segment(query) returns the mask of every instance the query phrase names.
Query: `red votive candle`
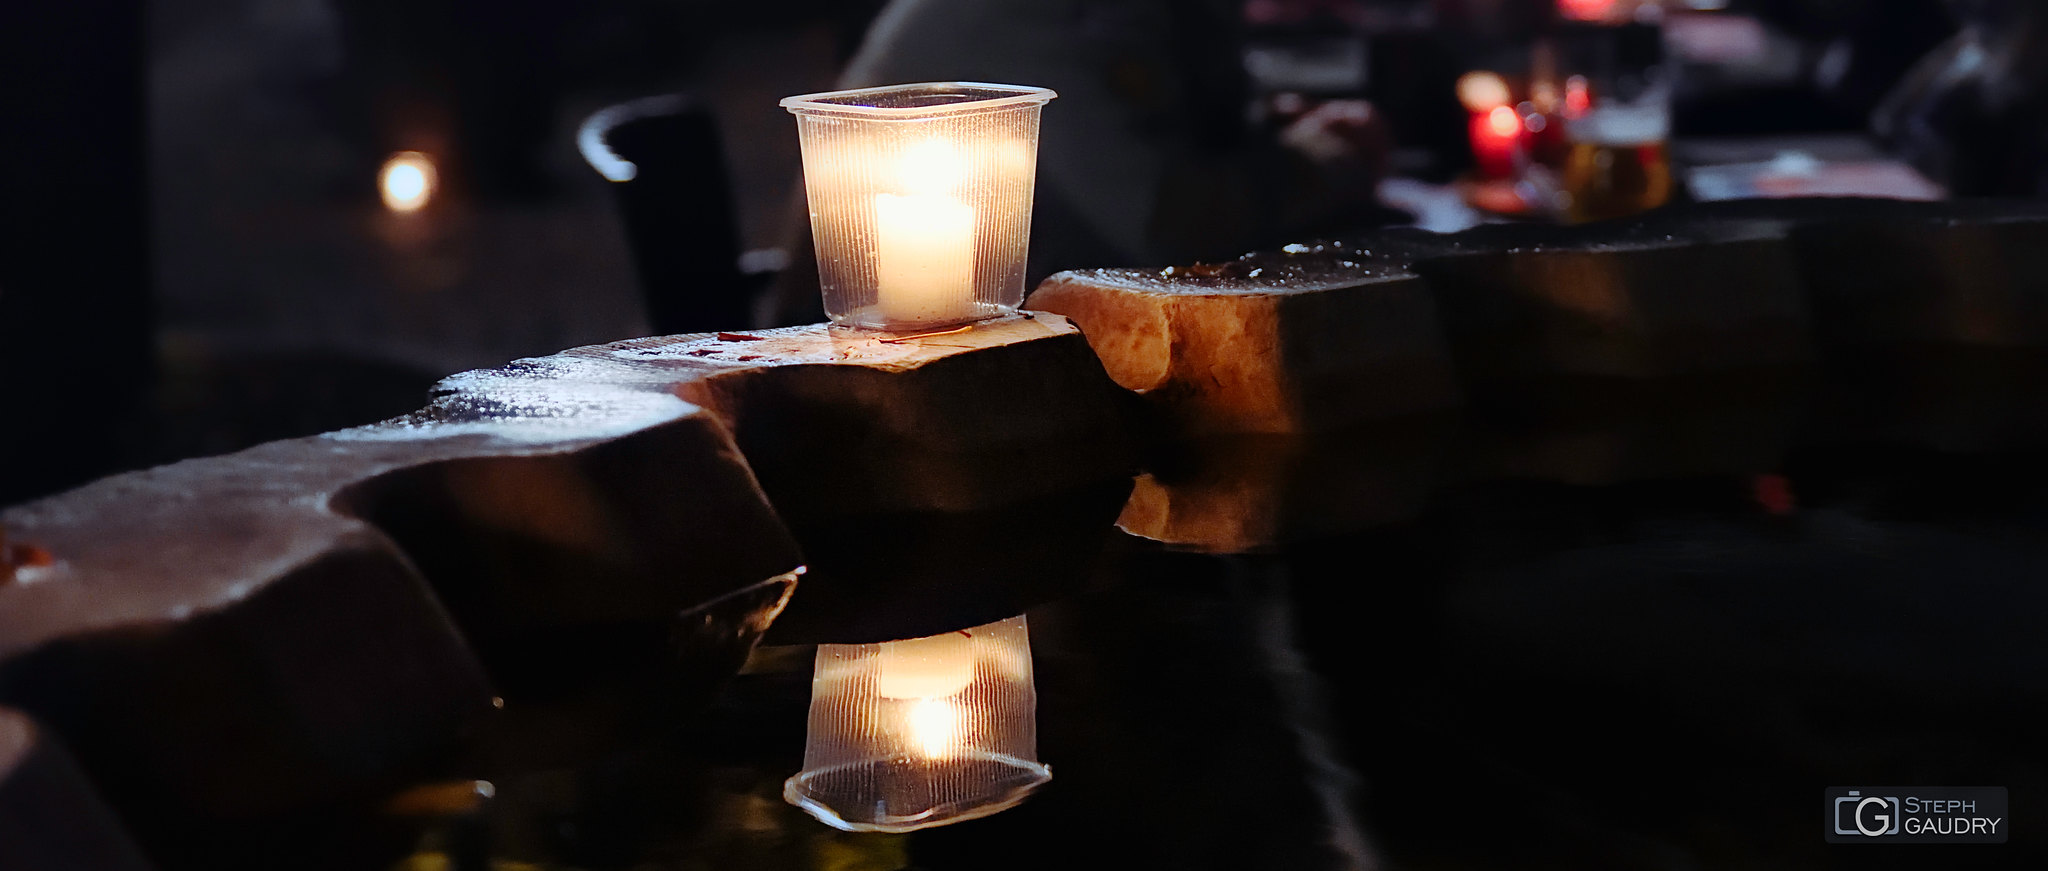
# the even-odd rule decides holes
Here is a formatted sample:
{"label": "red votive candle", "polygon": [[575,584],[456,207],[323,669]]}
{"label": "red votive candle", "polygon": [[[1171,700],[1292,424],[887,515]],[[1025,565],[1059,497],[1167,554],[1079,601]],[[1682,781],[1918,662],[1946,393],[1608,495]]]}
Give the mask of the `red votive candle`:
{"label": "red votive candle", "polygon": [[1524,126],[1522,118],[1511,106],[1497,106],[1488,111],[1472,113],[1469,124],[1471,146],[1479,176],[1486,178],[1508,178],[1515,175],[1523,141]]}

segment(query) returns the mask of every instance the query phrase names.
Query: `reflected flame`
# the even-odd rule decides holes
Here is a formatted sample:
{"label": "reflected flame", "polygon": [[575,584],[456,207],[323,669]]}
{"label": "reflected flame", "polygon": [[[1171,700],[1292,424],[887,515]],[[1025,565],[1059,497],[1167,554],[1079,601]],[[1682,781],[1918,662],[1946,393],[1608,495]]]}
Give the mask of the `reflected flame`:
{"label": "reflected flame", "polygon": [[920,699],[911,705],[905,717],[912,743],[924,757],[934,759],[943,758],[952,754],[960,743],[960,711],[954,704],[936,699]]}
{"label": "reflected flame", "polygon": [[437,182],[437,173],[432,159],[424,153],[409,151],[396,153],[384,163],[379,175],[379,188],[383,203],[391,211],[405,213],[417,211],[425,207],[434,195]]}

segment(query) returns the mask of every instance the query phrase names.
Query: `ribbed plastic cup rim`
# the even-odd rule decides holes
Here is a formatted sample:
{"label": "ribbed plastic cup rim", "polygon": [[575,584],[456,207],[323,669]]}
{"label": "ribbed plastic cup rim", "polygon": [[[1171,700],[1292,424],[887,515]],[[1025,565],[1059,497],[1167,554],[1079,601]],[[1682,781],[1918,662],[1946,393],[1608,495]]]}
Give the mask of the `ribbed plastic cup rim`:
{"label": "ribbed plastic cup rim", "polygon": [[845,831],[862,832],[902,833],[986,817],[1016,806],[1053,778],[1049,766],[1005,754],[974,752],[965,757],[998,764],[1012,770],[1019,777],[1009,788],[975,805],[942,805],[914,815],[888,817],[875,821],[850,821],[836,809],[810,792],[809,786],[822,776],[871,764],[872,760],[856,761],[800,773],[787,779],[784,785],[784,799],[826,825]]}
{"label": "ribbed plastic cup rim", "polygon": [[[1032,105],[1042,105],[1058,96],[1054,90],[1041,87],[956,81],[915,83],[796,95],[782,99],[778,104],[794,114],[828,114],[879,119],[916,119],[965,113],[990,111]],[[924,106],[872,106],[881,97],[915,92],[921,90],[969,92],[955,95],[961,99]]]}

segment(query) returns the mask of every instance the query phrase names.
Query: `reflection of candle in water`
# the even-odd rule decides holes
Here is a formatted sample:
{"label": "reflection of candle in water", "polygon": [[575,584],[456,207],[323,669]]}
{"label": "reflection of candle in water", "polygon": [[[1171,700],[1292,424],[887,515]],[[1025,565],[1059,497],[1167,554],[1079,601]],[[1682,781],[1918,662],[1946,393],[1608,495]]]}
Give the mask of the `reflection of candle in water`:
{"label": "reflection of candle in water", "polygon": [[819,645],[803,769],[785,783],[784,798],[834,827],[854,831],[904,831],[984,816],[1014,805],[1051,775],[1037,760],[1034,692],[1026,620],[1020,616],[967,629],[923,638],[877,643]]}
{"label": "reflection of candle in water", "polygon": [[952,755],[959,748],[961,735],[959,708],[950,702],[926,698],[912,702],[906,717],[912,743],[925,758],[938,759]]}

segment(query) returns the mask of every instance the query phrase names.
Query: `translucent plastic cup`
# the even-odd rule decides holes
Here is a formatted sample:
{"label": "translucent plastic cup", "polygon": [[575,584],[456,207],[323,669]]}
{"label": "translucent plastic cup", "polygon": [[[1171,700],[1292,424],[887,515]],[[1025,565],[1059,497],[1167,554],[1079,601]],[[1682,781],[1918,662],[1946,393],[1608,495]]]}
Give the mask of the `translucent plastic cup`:
{"label": "translucent plastic cup", "polygon": [[1022,304],[1041,109],[1056,93],[1044,88],[947,81],[793,96],[780,101],[797,119],[824,309],[835,324],[900,332],[950,326],[1012,313]]}
{"label": "translucent plastic cup", "polygon": [[803,770],[785,783],[784,798],[826,824],[848,831],[903,832],[983,817],[1014,806],[1051,777],[1050,770],[1035,759],[1035,696],[1026,622],[1022,616],[928,638],[859,645],[821,645],[818,650]]}

